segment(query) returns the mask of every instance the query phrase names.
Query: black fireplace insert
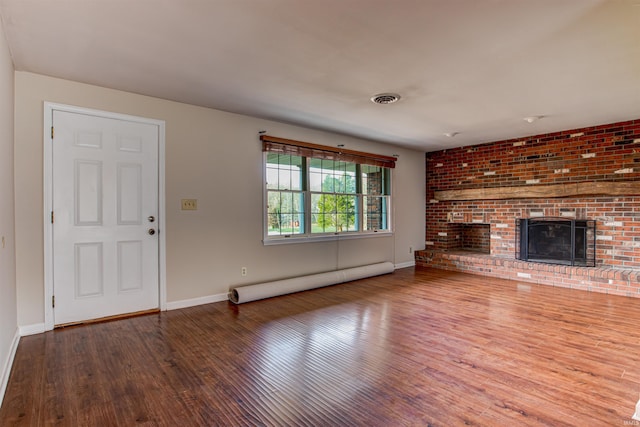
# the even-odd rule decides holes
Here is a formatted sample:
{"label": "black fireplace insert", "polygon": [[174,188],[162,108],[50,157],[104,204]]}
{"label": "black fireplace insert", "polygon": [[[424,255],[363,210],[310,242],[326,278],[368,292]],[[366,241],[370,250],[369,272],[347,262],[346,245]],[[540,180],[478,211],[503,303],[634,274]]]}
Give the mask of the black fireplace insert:
{"label": "black fireplace insert", "polygon": [[543,218],[528,218],[516,220],[516,258],[525,261],[575,266],[596,267],[595,250],[596,222],[592,220],[542,217]]}

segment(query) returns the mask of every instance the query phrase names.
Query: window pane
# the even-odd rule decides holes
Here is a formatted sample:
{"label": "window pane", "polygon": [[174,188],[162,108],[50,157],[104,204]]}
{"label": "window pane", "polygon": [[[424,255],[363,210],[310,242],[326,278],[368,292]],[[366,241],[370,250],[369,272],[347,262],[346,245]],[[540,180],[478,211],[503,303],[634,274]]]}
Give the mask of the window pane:
{"label": "window pane", "polygon": [[364,194],[379,195],[384,195],[388,194],[388,169],[378,166],[362,165],[362,190]]}
{"label": "window pane", "polygon": [[302,176],[303,178],[302,168],[303,162],[302,157],[282,154],[267,153],[266,175],[267,189],[294,190],[302,190]]}
{"label": "window pane", "polygon": [[339,195],[337,198],[337,203],[338,207],[337,212],[337,227],[339,231],[357,231],[357,217],[356,213],[357,201],[357,197],[350,195]]}
{"label": "window pane", "polygon": [[304,193],[298,192],[268,191],[268,212],[267,216],[268,226],[268,235],[279,235],[300,234],[304,233]]}
{"label": "window pane", "polygon": [[312,194],[311,205],[312,203],[312,233],[323,233],[336,232],[357,231],[357,196],[353,195],[319,194]]}
{"label": "window pane", "polygon": [[356,164],[354,163],[329,160],[314,159],[310,159],[309,164],[310,190],[315,192],[340,193],[347,193],[356,194]]}
{"label": "window pane", "polygon": [[335,195],[319,194],[312,194],[311,199],[311,211],[312,215],[311,224],[311,229],[312,233],[316,233],[335,232],[334,210],[333,208],[335,204]]}
{"label": "window pane", "polygon": [[317,192],[322,191],[322,160],[313,158],[309,160],[309,187],[311,191],[315,191]]}
{"label": "window pane", "polygon": [[343,166],[335,177],[337,181],[336,190],[337,193],[343,193],[356,194],[356,164],[352,163],[348,163],[342,162]]}
{"label": "window pane", "polygon": [[363,217],[363,229],[368,231],[381,230],[388,230],[388,197],[365,196],[363,199],[364,210]]}

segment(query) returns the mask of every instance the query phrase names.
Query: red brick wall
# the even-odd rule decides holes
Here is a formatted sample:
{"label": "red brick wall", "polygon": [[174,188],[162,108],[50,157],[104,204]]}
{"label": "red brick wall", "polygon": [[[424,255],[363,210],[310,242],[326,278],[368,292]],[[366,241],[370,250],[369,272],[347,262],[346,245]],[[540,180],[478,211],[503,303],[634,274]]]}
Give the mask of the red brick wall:
{"label": "red brick wall", "polygon": [[576,217],[582,219],[595,219],[597,223],[597,263],[598,267],[640,268],[640,194],[621,197],[591,197],[437,202],[434,197],[434,190],[468,189],[507,186],[520,186],[588,181],[621,181],[640,179],[640,119],[632,121],[572,130],[427,153],[426,158],[427,184],[426,231],[426,250],[450,251],[460,247],[462,224],[486,223],[490,225],[490,252],[492,256],[514,259],[515,218],[538,216]]}

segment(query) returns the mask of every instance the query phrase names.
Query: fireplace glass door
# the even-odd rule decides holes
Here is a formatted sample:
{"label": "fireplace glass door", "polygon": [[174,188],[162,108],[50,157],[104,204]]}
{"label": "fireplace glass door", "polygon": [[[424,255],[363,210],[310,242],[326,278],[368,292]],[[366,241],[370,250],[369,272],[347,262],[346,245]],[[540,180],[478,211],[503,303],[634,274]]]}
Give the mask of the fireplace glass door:
{"label": "fireplace glass door", "polygon": [[595,266],[595,221],[558,218],[528,218],[516,220],[516,252],[516,258],[525,261],[577,266]]}

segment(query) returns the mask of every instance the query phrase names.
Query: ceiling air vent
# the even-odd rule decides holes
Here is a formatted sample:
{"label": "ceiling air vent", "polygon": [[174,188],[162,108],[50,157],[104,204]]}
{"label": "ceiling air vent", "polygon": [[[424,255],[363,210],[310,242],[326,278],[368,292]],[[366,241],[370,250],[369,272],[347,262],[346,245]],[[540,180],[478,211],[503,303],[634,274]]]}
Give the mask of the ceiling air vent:
{"label": "ceiling air vent", "polygon": [[371,101],[377,104],[389,104],[397,102],[401,97],[397,94],[391,93],[383,93],[375,95],[371,98]]}

